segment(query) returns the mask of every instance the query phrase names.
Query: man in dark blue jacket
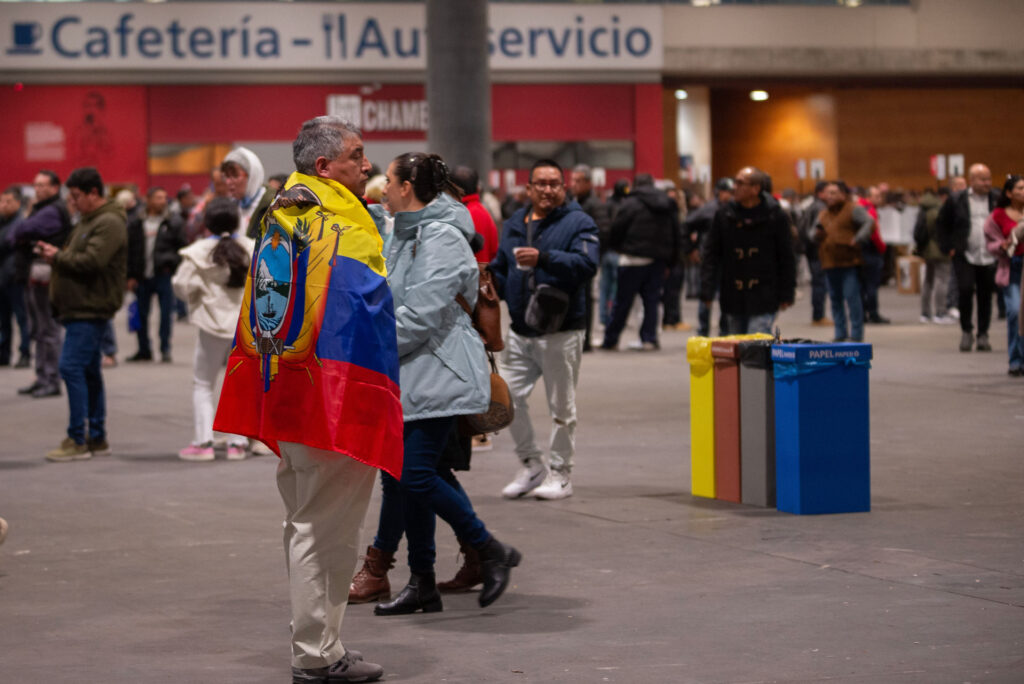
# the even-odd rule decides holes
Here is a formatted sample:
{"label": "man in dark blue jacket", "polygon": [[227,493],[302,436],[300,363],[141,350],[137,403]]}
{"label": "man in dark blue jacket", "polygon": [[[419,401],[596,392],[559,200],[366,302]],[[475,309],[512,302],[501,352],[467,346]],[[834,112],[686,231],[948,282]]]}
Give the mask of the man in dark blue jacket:
{"label": "man in dark blue jacket", "polygon": [[[586,324],[584,288],[597,271],[599,241],[596,223],[574,200],[567,201],[563,170],[554,160],[539,160],[533,165],[527,190],[530,203],[505,221],[498,253],[490,265],[500,295],[507,303],[512,324],[502,366],[515,406],[516,417],[510,428],[523,469],[503,491],[505,498],[518,498],[530,493],[540,499],[561,499],[572,495],[571,475],[576,421],[575,394]],[[526,402],[536,383],[542,376],[553,421],[548,468],[545,464],[541,450],[537,448]],[[539,330],[526,322],[538,323],[536,318],[527,315],[531,299],[544,285],[555,289],[554,296],[561,292],[568,301],[546,308],[548,321],[565,316],[553,331]]]}

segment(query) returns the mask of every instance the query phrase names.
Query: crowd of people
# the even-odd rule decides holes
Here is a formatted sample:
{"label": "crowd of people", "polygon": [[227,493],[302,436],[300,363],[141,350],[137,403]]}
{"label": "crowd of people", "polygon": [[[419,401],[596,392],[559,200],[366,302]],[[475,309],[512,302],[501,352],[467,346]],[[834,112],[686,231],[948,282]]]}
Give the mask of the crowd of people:
{"label": "crowd of people", "polygon": [[[345,604],[375,602],[378,617],[443,610],[443,593],[479,588],[482,608],[501,598],[523,554],[493,536],[455,475],[489,439],[466,430],[459,417],[489,410],[492,367],[472,318],[484,267],[511,317],[500,368],[516,414],[509,427],[519,468],[501,494],[508,499],[560,500],[573,495],[577,385],[584,352],[617,350],[637,297],[643,310],[637,338],[628,348],[644,353],[660,349],[659,329],[685,330],[681,298],[698,299],[697,334],[710,335],[713,302],[719,302],[718,334],[771,332],[777,314],[794,304],[800,270],[810,278],[812,324],[832,328],[834,341],[862,341],[866,323],[887,324],[877,307],[888,251],[878,232],[878,205],[894,200],[884,185],[860,191],[838,180],[820,182],[808,198],[774,194],[770,176],[752,165],[718,181],[707,202],[643,175],[617,182],[606,201],[597,196],[590,167],[578,165],[569,172],[552,158],[534,161],[522,194],[510,193],[500,208],[468,166],[451,169],[440,156],[415,151],[397,156],[380,175],[366,158],[359,129],[330,115],[305,122],[293,144],[295,173],[267,178],[259,157],[244,147],[233,149],[211,175],[211,189],[200,199],[186,186],[171,201],[163,188],[111,197],[97,168],[76,168],[64,182],[50,170],[37,173],[27,213],[19,186],[0,194],[0,272],[3,276],[0,364],[27,368],[35,354],[35,382],[20,393],[43,399],[68,394],[67,437],[45,457],[53,461],[78,461],[109,453],[102,368],[117,363],[112,319],[129,292],[135,296],[137,349],[128,362],[154,361],[148,318],[154,294],[159,305],[159,360],[171,363],[172,324],[183,315],[198,329],[193,362],[193,436],[178,456],[187,461],[213,461],[221,444],[232,461],[264,448],[280,456],[277,479],[283,502],[292,614],[293,682],[374,681],[384,670],[341,644],[340,633]],[[1007,320],[1010,375],[1024,374],[1020,308],[1024,228],[1024,176],[1011,176],[995,191],[988,168],[976,163],[962,183],[921,196],[913,243],[926,265],[920,321],[947,325],[960,317],[962,351],[988,351],[993,295],[998,292]],[[465,561],[452,580],[438,583],[434,573],[437,516],[453,529]],[[356,543],[379,469],[383,494],[376,534],[357,573]],[[551,426],[548,444],[538,446],[527,402],[542,380]],[[393,599],[388,575],[403,535],[407,540],[409,580]],[[604,339],[591,345],[595,306]],[[219,403],[215,385],[229,365]],[[347,596],[330,587],[349,584]],[[8,525],[0,518],[0,543]]]}

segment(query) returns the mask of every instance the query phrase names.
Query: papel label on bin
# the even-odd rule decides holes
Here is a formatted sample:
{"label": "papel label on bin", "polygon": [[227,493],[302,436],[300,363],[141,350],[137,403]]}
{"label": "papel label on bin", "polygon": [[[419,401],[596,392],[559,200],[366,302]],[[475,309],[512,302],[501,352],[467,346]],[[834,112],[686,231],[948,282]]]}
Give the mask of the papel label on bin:
{"label": "papel label on bin", "polygon": [[789,344],[772,345],[771,356],[774,362],[802,364],[808,362],[836,362],[867,361],[872,358],[872,348],[871,344],[853,343],[839,343],[816,345]]}

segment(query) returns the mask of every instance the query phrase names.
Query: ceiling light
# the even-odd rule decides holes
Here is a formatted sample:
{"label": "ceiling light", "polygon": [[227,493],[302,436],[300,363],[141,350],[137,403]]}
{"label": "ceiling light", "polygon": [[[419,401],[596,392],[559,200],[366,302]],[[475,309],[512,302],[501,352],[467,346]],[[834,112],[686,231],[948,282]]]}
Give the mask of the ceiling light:
{"label": "ceiling light", "polygon": [[688,98],[688,94],[686,90],[682,89],[677,89],[675,92],[675,98],[678,100],[685,100]]}
{"label": "ceiling light", "polygon": [[761,101],[765,101],[769,99],[769,96],[767,92],[763,90],[752,90],[749,95],[751,100],[760,102]]}

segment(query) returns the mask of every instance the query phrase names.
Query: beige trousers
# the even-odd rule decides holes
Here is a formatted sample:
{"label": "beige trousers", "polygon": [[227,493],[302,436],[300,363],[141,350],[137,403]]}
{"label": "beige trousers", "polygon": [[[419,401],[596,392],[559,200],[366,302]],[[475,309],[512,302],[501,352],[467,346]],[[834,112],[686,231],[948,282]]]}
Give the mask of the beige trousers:
{"label": "beige trousers", "polygon": [[277,483],[285,506],[284,539],[292,613],[292,666],[305,669],[325,667],[341,659],[345,652],[339,636],[349,590],[357,562],[360,532],[375,481],[376,469],[348,457],[296,443],[280,442],[281,458],[277,473]]}

